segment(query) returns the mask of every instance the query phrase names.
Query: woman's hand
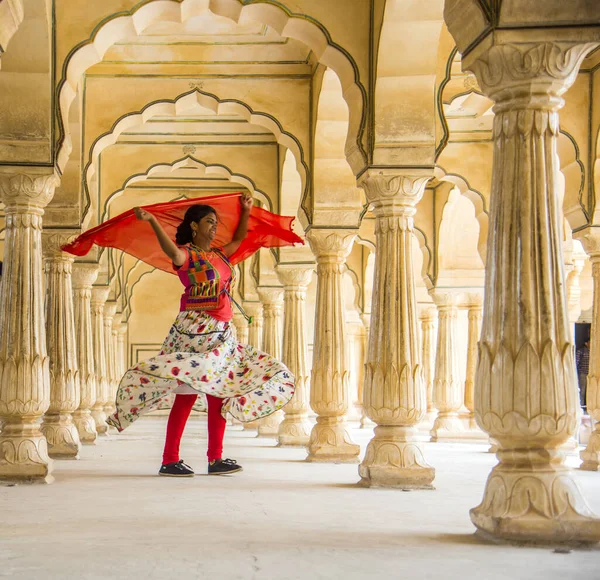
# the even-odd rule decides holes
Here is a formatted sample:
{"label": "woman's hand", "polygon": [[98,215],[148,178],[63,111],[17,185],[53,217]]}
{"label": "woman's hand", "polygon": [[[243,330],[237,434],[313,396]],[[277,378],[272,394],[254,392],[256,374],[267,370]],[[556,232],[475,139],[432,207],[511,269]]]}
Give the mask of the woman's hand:
{"label": "woman's hand", "polygon": [[253,200],[252,195],[247,192],[243,193],[240,199],[240,202],[242,209],[249,212],[252,209],[253,205]]}
{"label": "woman's hand", "polygon": [[134,212],[137,219],[143,221],[151,221],[154,217],[152,214],[143,209],[139,207],[134,207]]}

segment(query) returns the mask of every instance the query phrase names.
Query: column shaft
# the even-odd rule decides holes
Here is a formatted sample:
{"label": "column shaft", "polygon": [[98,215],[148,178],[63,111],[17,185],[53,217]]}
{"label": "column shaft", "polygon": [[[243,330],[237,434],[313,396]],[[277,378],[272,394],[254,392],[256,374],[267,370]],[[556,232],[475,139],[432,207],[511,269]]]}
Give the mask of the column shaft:
{"label": "column shaft", "polygon": [[371,320],[364,385],[364,407],[368,417],[377,424],[374,437],[369,443],[364,459],[359,469],[362,485],[416,489],[431,489],[435,471],[426,461],[416,435],[416,426],[426,412],[426,394],[420,358],[412,249],[414,218],[418,201],[422,198],[429,175],[379,175],[367,176],[362,183],[368,199],[373,205],[376,218],[375,234],[377,242]]}
{"label": "column shaft", "polygon": [[494,150],[484,311],[476,378],[475,409],[477,423],[499,443],[498,464],[489,475],[482,503],[471,511],[471,520],[481,531],[494,537],[516,541],[557,542],[596,542],[600,540],[600,520],[594,518],[564,461],[564,451],[559,448],[576,430],[579,407],[572,342],[566,302],[563,249],[562,215],[559,207],[557,138],[559,131],[558,111],[564,103],[561,96],[575,79],[580,62],[593,47],[564,42],[522,44],[493,46],[468,67],[476,73],[481,89],[495,101]]}
{"label": "column shaft", "polygon": [[442,293],[436,290],[434,294],[434,299],[438,307],[438,329],[434,386],[434,399],[438,412],[431,433],[431,441],[450,440],[464,437],[465,430],[459,418],[459,412],[463,403],[463,385],[460,378],[456,336],[458,311],[456,295],[449,293]]}
{"label": "column shaft", "polygon": [[[263,308],[263,335],[262,350],[278,359],[281,359],[281,349],[282,341],[280,329],[281,318],[283,302],[282,301],[282,288],[259,288],[258,291]],[[277,437],[280,423],[283,421],[283,411],[280,410],[259,421],[258,432],[258,436],[271,437]]]}
{"label": "column shaft", "polygon": [[314,270],[312,266],[292,264],[277,266],[277,272],[279,279],[284,286],[284,312],[282,360],[294,376],[296,383],[296,389],[293,398],[283,409],[285,414],[284,419],[279,426],[278,439],[279,446],[296,446],[303,447],[307,445],[310,437],[311,425],[308,420],[309,372],[307,361],[306,308],[306,293]]}
{"label": "column shaft", "polygon": [[[246,313],[251,317],[252,322],[247,325],[248,331],[248,337],[246,343],[258,349],[262,346],[263,318],[262,306],[260,302],[245,302],[244,306]],[[263,419],[259,419],[257,420],[243,423],[243,429],[250,431],[257,431]]]}
{"label": "column shaft", "polygon": [[2,281],[0,295],[0,418],[5,422],[0,437],[0,481],[25,481],[51,483],[52,461],[48,455],[47,442],[40,429],[39,420],[50,405],[50,379],[44,319],[44,304],[41,239],[43,209],[52,199],[58,180],[57,176],[46,168],[29,168],[28,174],[0,173],[0,191],[5,207],[6,223]]}
{"label": "column shaft", "polygon": [[590,359],[589,372],[587,380],[587,412],[596,421],[595,428],[590,437],[587,447],[580,454],[582,461],[581,469],[585,470],[596,471],[600,470],[600,228],[595,228],[591,231],[585,232],[580,238],[586,251],[590,254],[592,265],[593,287],[593,302],[590,344]]}
{"label": "column shaft", "polygon": [[104,308],[109,292],[109,288],[104,286],[94,286],[92,290],[92,299],[91,301],[92,311],[93,342],[95,365],[97,390],[96,395],[96,401],[92,410],[92,415],[96,424],[96,429],[99,435],[108,435],[108,430],[107,417],[105,409],[110,400],[109,381],[106,356],[106,345],[104,321]]}
{"label": "column shaft", "polygon": [[72,279],[74,300],[74,311],[80,390],[80,405],[73,415],[73,419],[79,433],[80,441],[84,444],[95,444],[97,437],[96,425],[90,412],[96,401],[96,377],[93,342],[91,303],[92,286],[98,275],[98,265],[85,263],[75,263],[73,267]]}
{"label": "column shaft", "polygon": [[346,429],[344,417],[348,408],[348,368],[346,358],[346,342],[344,304],[342,292],[342,277],[345,267],[345,260],[351,250],[356,233],[352,230],[311,229],[306,236],[317,259],[317,290],[314,345],[310,403],[312,408],[317,414],[317,422],[312,429],[308,447],[308,461],[338,462],[357,463],[360,447],[352,441]]}
{"label": "column shaft", "polygon": [[425,384],[427,405],[427,411],[424,418],[419,425],[421,429],[428,432],[432,429],[437,413],[434,403],[434,387],[436,355],[435,320],[437,316],[436,308],[432,307],[423,309],[421,314],[422,344],[422,353],[423,379]]}
{"label": "column shaft", "polygon": [[45,257],[46,289],[46,324],[48,353],[50,361],[50,405],[43,419],[41,430],[47,439],[49,454],[52,458],[78,459],[80,444],[79,435],[71,414],[80,407],[80,386],[76,346],[71,274],[74,257],[59,250],[61,246],[69,241],[69,236],[49,230],[43,236]]}
{"label": "column shaft", "polygon": [[117,303],[113,301],[107,301],[104,307],[104,319],[103,317],[106,362],[108,390],[104,408],[106,415],[109,416],[115,412],[115,400],[117,388],[117,380],[121,378],[117,376],[116,340],[113,334],[113,324],[117,308]]}

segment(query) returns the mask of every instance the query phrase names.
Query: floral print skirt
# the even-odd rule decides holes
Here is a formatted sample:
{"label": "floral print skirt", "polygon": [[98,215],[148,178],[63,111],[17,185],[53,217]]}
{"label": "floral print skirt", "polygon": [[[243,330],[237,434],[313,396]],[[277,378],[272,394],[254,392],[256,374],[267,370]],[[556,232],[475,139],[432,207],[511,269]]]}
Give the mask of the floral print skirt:
{"label": "floral print skirt", "polygon": [[207,411],[206,394],[224,399],[222,411],[224,416],[228,413],[242,422],[249,422],[272,414],[289,402],[295,391],[294,378],[284,364],[251,346],[238,343],[233,334],[230,323],[215,320],[205,313],[195,311],[179,312],[159,355],[139,363],[127,371],[120,383],[116,398],[116,411],[107,421],[121,431],[142,415],[154,410],[171,408],[177,393],[187,393],[199,395],[193,409],[200,411]]}

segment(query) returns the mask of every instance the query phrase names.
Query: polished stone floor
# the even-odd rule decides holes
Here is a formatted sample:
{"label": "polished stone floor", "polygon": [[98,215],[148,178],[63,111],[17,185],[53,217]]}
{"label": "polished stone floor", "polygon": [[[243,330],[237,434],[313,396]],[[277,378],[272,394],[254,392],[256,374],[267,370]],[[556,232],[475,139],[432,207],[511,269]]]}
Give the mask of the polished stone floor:
{"label": "polished stone floor", "polygon": [[[495,460],[484,444],[425,444],[426,459],[437,468],[436,491],[406,491],[357,488],[357,466],[305,463],[303,449],[279,449],[272,439],[257,439],[251,432],[229,427],[226,439],[226,455],[242,462],[245,472],[229,477],[205,477],[205,424],[202,417],[192,418],[184,439],[182,457],[198,471],[195,478],[178,479],[157,477],[166,417],[152,417],[141,420],[121,435],[113,435],[82,451],[81,460],[55,462],[53,485],[0,487],[0,577],[16,580],[154,579],[244,579],[268,580],[367,579],[600,580],[600,550],[574,550],[563,554],[547,548],[527,548],[488,544],[476,537],[467,511],[479,502],[487,475]],[[600,514],[600,473],[576,471],[576,477],[595,512]],[[370,430],[351,429],[351,436],[364,447],[371,436]],[[568,461],[576,466],[576,455]]]}

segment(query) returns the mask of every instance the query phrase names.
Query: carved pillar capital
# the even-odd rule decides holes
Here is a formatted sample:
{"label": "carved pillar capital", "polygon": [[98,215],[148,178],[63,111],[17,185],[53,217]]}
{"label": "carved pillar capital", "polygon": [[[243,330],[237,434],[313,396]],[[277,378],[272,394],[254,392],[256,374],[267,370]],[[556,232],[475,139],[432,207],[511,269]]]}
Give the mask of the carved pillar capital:
{"label": "carved pillar capital", "polygon": [[43,210],[52,199],[55,189],[60,182],[58,175],[53,169],[44,167],[31,167],[24,172],[10,168],[0,168],[0,196],[6,207],[6,214],[25,212],[31,212],[42,216]]}
{"label": "carved pillar capital", "polygon": [[92,290],[92,294],[91,301],[93,307],[101,307],[101,313],[103,314],[104,305],[108,299],[110,292],[110,286],[93,286]]}
{"label": "carved pillar capital", "polygon": [[421,170],[415,170],[411,173],[391,173],[392,170],[369,170],[362,175],[358,183],[364,190],[368,200],[374,207],[374,212],[377,217],[387,217],[396,215],[413,216],[416,212],[416,205],[422,199],[427,182],[433,177],[433,172],[430,168]]}
{"label": "carved pillar capital", "polygon": [[318,263],[343,263],[351,251],[353,243],[357,234],[357,230],[353,229],[336,229],[326,228],[321,229],[313,228],[307,232],[307,238]]}
{"label": "carved pillar capital", "polygon": [[581,242],[584,250],[590,257],[593,263],[596,260],[600,260],[600,226],[590,226],[574,234],[574,237]]}
{"label": "carved pillar capital", "polygon": [[107,301],[104,305],[104,314],[105,324],[110,324],[111,327],[117,310],[118,304],[114,301]]}
{"label": "carved pillar capital", "polygon": [[517,44],[508,44],[494,45],[485,53],[469,65],[469,69],[476,75],[479,85],[484,93],[495,101],[494,111],[498,113],[507,108],[522,106],[556,111],[563,106],[564,102],[561,96],[573,83],[579,70],[579,66],[585,57],[597,44],[591,43],[563,42],[524,42]]}
{"label": "carved pillar capital", "polygon": [[315,265],[309,264],[281,264],[276,267],[277,275],[280,281],[284,286],[284,290],[300,288],[306,289],[310,283],[315,269]]}
{"label": "carved pillar capital", "polygon": [[90,263],[74,262],[72,270],[72,282],[74,290],[87,289],[91,290],[92,286],[98,277],[99,269],[99,265]]}
{"label": "carved pillar capital", "polygon": [[49,228],[44,228],[42,232],[42,246],[44,258],[74,262],[75,256],[71,254],[62,251],[62,246],[72,241],[81,232],[72,230],[60,230]]}
{"label": "carved pillar capital", "polygon": [[258,292],[259,298],[265,310],[265,315],[267,309],[273,306],[278,307],[283,306],[283,288],[277,287],[259,287]]}

